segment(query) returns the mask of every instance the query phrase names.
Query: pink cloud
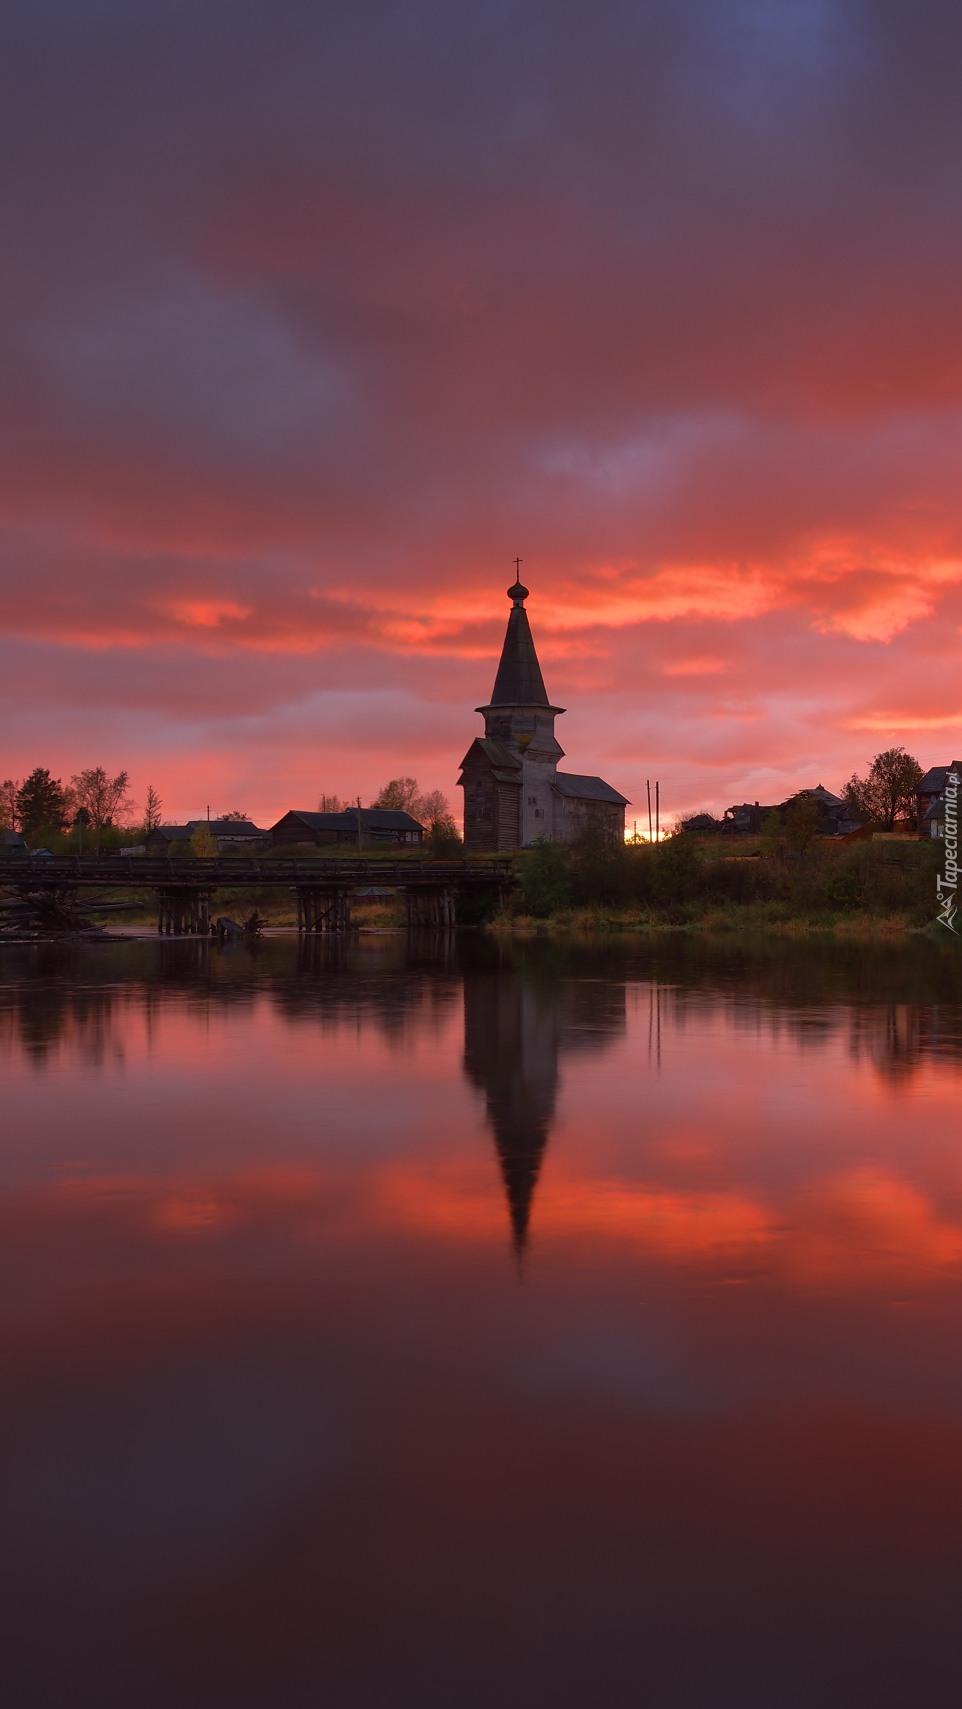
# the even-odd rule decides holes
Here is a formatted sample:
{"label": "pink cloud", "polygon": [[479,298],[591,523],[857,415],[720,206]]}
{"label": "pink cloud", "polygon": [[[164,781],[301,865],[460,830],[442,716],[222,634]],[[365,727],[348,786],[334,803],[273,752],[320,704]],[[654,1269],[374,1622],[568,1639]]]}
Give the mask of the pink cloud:
{"label": "pink cloud", "polygon": [[123,23],[111,12],[41,28],[24,13],[12,33],[4,119],[18,171],[0,185],[7,241],[0,281],[0,622],[9,643],[0,769],[14,775],[38,761],[64,771],[113,756],[137,775],[164,771],[169,798],[239,792],[262,817],[326,788],[367,790],[401,767],[450,789],[500,645],[511,559],[520,552],[551,692],[570,709],[561,732],[572,767],[603,771],[635,798],[654,772],[681,808],[846,777],[877,742],[914,741],[936,760],[954,728],[954,658],[962,615],[962,371],[952,169],[962,121],[943,73],[962,27],[887,7],[870,18],[808,9],[763,18],[687,1],[662,15],[562,7],[546,39],[537,7],[515,8],[508,55],[497,22],[429,6],[431,25],[414,28],[404,6],[326,19],[294,0],[282,29],[260,0],[234,8],[227,47],[217,0],[201,0],[186,27],[161,5]]}

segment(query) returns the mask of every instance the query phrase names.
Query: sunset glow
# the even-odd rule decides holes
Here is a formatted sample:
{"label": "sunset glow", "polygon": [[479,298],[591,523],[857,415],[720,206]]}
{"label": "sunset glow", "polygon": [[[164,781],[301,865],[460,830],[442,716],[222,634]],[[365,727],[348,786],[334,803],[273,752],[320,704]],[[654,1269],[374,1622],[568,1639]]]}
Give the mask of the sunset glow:
{"label": "sunset glow", "polygon": [[667,812],[782,796],[818,781],[835,790],[880,747],[905,742],[925,764],[948,762],[959,727],[955,673],[962,619],[962,370],[955,170],[962,124],[952,74],[962,23],[948,12],[932,30],[918,8],[703,4],[490,9],[284,6],[206,0],[194,7],[14,9],[4,56],[4,229],[0,513],[4,774],[127,766],[138,802],[152,780],[172,818],[238,806],[265,823],[328,792],[366,796],[402,770],[450,795],[496,665],[513,556],[522,556],[533,628],[572,772],[602,773],[640,809],[646,776],[661,778]]}

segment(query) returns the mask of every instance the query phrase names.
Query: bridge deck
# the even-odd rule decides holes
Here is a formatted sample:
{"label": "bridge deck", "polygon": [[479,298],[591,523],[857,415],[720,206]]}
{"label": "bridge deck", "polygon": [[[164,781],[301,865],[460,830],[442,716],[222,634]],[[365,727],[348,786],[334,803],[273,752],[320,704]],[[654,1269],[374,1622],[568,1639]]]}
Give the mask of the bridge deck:
{"label": "bridge deck", "polygon": [[418,860],[270,859],[172,859],[166,856],[102,856],[98,857],[28,856],[0,861],[0,886],[67,889],[79,886],[116,889],[212,890],[269,886],[345,890],[371,885],[407,889],[500,885],[512,882],[512,863],[509,859],[490,863]]}

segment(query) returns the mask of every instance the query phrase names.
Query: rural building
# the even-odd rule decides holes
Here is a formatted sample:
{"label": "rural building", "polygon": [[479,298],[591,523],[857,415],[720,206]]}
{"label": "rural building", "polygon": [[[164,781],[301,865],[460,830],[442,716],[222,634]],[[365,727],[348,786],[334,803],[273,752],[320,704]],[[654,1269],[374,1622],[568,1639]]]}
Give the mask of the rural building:
{"label": "rural building", "polygon": [[722,827],[725,832],[747,835],[759,835],[765,820],[771,812],[779,810],[775,805],[761,805],[757,802],[734,805],[725,810]]}
{"label": "rural building", "polygon": [[944,808],[946,779],[950,771],[959,771],[962,762],[953,760],[949,765],[931,767],[920,779],[914,791],[916,806],[916,829],[925,835],[938,836],[944,835]]}
{"label": "rural building", "polygon": [[789,811],[796,803],[809,799],[815,802],[821,816],[817,834],[824,837],[850,836],[860,831],[867,818],[843,798],[833,794],[820,784],[812,788],[803,789],[780,803],[767,806],[758,803],[735,805],[726,810],[720,829],[726,832],[747,835],[760,835],[768,816],[774,811],[783,826]]}
{"label": "rural building", "polygon": [[274,846],[287,846],[299,844],[332,845],[343,844],[358,848],[358,815],[360,810],[362,846],[420,846],[423,842],[423,826],[405,811],[371,808],[352,808],[338,813],[323,813],[291,810],[270,829],[270,840]]}
{"label": "rural building", "polygon": [[26,842],[22,834],[12,829],[1,829],[0,834],[0,856],[26,850]]}
{"label": "rural building", "polygon": [[459,785],[464,791],[464,841],[466,853],[492,852],[526,846],[541,838],[558,842],[571,841],[590,828],[623,840],[626,798],[599,777],[559,773],[557,766],[564,753],[555,736],[554,721],[564,710],[549,703],[524,604],[529,591],[517,581],[507,592],[512,602],[502,653],[490,704],[476,708],[485,719],[485,736],[476,738],[461,763]]}
{"label": "rural building", "polygon": [[271,833],[247,820],[223,819],[197,819],[181,825],[167,824],[156,827],[147,835],[144,846],[149,853],[168,853],[174,843],[188,843],[201,826],[206,827],[217,841],[218,849],[221,853],[236,849],[251,850],[269,847]]}

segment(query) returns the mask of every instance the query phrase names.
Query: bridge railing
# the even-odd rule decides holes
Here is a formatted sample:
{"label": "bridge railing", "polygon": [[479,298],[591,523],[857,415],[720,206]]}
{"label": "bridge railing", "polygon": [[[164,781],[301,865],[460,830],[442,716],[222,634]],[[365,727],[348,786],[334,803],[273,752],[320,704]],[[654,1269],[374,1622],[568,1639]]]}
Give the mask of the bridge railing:
{"label": "bridge railing", "polygon": [[235,858],[173,858],[169,856],[59,856],[19,855],[0,860],[0,886],[28,883],[45,886],[102,885],[150,889],[183,886],[213,890],[259,885],[337,887],[377,883],[398,888],[510,882],[514,865],[509,857],[492,862],[434,861],[425,859],[381,860],[280,857],[275,859]]}

